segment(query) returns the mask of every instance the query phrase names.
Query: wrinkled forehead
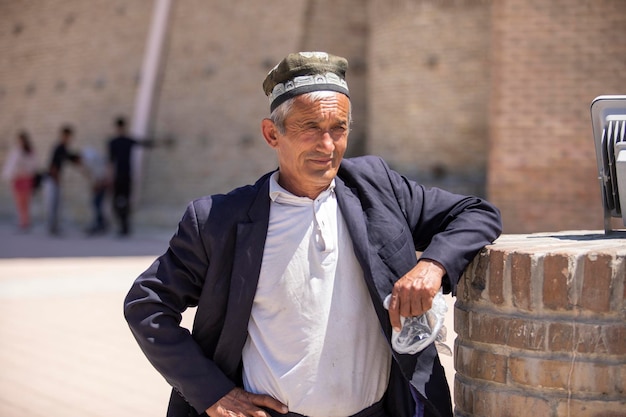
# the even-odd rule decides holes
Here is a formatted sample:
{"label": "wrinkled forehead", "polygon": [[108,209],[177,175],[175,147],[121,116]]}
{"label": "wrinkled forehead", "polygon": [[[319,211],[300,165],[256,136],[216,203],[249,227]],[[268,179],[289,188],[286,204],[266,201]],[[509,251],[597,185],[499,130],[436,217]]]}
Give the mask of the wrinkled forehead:
{"label": "wrinkled forehead", "polygon": [[318,121],[316,122],[329,121],[344,123],[349,123],[351,105],[348,97],[340,93],[323,91],[294,97],[286,118],[292,121]]}

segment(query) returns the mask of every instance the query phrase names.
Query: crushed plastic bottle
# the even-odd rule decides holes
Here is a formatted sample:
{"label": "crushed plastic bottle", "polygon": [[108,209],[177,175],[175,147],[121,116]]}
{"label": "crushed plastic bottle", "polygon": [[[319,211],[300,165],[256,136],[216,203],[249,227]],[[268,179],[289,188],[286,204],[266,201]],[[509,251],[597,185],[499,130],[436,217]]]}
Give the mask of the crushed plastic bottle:
{"label": "crushed plastic bottle", "polygon": [[[447,310],[447,306],[441,288],[434,298],[431,309],[419,316],[411,317],[401,317],[402,330],[398,331],[392,330],[392,346],[395,351],[402,354],[414,354],[421,351],[434,342],[439,353],[452,356],[452,350],[444,343],[447,335],[447,330],[444,325],[445,317]],[[384,299],[384,307],[388,310],[391,299],[391,293]]]}

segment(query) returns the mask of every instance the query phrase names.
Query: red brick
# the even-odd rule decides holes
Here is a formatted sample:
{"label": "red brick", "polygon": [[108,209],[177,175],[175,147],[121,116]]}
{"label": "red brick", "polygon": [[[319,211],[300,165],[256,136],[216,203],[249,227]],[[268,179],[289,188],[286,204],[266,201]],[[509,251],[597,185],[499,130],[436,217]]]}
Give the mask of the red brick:
{"label": "red brick", "polygon": [[511,277],[512,297],[513,305],[522,310],[530,310],[531,278],[531,259],[529,254],[519,253],[511,253],[509,262],[511,266]]}
{"label": "red brick", "polygon": [[599,398],[604,397],[608,399],[618,397],[624,395],[624,386],[622,382],[626,376],[626,363],[617,364],[614,362],[602,361],[586,362],[579,360],[575,360],[572,370],[570,383],[572,391],[583,395],[592,395]]}
{"label": "red brick", "polygon": [[470,314],[468,311],[455,307],[453,316],[454,320],[454,330],[456,333],[458,338],[469,338],[470,322],[469,320]]}
{"label": "red brick", "polygon": [[467,414],[461,414],[464,415],[469,415],[473,416],[474,406],[474,393],[475,389],[472,383],[473,382],[470,378],[466,384],[460,377],[459,379],[458,374],[455,378],[454,385],[454,394],[455,412],[458,413],[462,412]]}
{"label": "red brick", "polygon": [[509,337],[510,322],[510,318],[505,316],[498,316],[493,314],[473,312],[470,315],[471,329],[470,338],[475,341],[479,341],[483,343],[497,344],[502,345],[506,344]]}
{"label": "red brick", "polygon": [[462,375],[474,379],[478,379],[492,382],[505,383],[507,372],[507,356],[498,354],[488,351],[477,349],[471,346],[460,346],[456,349],[455,366],[456,371]]}
{"label": "red brick", "polygon": [[[467,278],[466,277],[468,273],[467,268],[461,276],[457,285],[456,292],[456,297],[457,303],[467,303],[468,301],[466,285]],[[471,267],[471,263],[468,267],[469,268]]]}
{"label": "red brick", "polygon": [[596,312],[606,313],[610,311],[611,277],[612,279],[612,256],[604,254],[590,254],[584,258],[583,272],[583,280],[582,293],[580,299],[580,305],[584,308]]}
{"label": "red brick", "polygon": [[580,323],[575,325],[575,343],[577,352],[581,353],[585,353],[608,354],[608,343],[605,339],[601,325]]}
{"label": "red brick", "polygon": [[623,394],[622,378],[626,373],[626,364],[617,365],[611,362],[590,362],[580,358],[572,358],[568,360],[557,360],[542,358],[517,356],[509,358],[509,375],[513,383],[535,388],[546,388],[568,393],[572,392],[581,395],[603,396],[614,397]]}
{"label": "red brick", "polygon": [[[474,385],[455,384],[455,406],[460,415],[468,415],[474,417],[512,417],[527,416],[531,411],[533,416],[550,417],[556,417],[552,411],[552,407],[549,401],[539,397],[534,396],[530,393],[521,391],[513,392],[506,390],[499,389],[500,386],[496,384],[490,384],[478,386]],[[456,396],[457,390],[461,392]]]}
{"label": "red brick", "polygon": [[[612,355],[626,355],[626,324],[624,322],[617,324],[611,324],[603,326],[603,333],[604,339],[608,346],[608,353]],[[624,383],[626,384],[626,380]]]}
{"label": "red brick", "polygon": [[501,305],[504,301],[503,285],[505,260],[504,257],[504,252],[500,250],[490,250],[489,269],[489,275],[487,281],[489,296],[490,301],[495,305]]}
{"label": "red brick", "polygon": [[546,324],[542,322],[534,320],[518,319],[509,318],[505,325],[508,331],[508,337],[507,344],[512,347],[536,351],[542,351],[546,349]]}
{"label": "red brick", "polygon": [[560,401],[557,406],[557,416],[588,417],[626,417],[626,400],[606,400],[600,401],[574,399]]}
{"label": "red brick", "polygon": [[574,329],[572,323],[563,323],[560,322],[556,323],[550,323],[548,326],[548,350],[552,352],[571,352],[574,344]]}
{"label": "red brick", "polygon": [[563,392],[567,391],[567,385],[570,369],[570,362],[562,362],[519,356],[509,358],[509,366],[511,382],[518,384],[536,388],[549,388],[562,390]]}
{"label": "red brick", "polygon": [[486,255],[487,252],[483,250],[476,256],[467,268],[463,276],[464,284],[463,292],[463,297],[466,302],[478,302],[481,300],[484,289],[485,291],[487,276],[487,271],[489,259]]}
{"label": "red brick", "polygon": [[570,279],[569,263],[567,255],[555,254],[549,254],[545,256],[543,264],[544,273],[543,292],[543,300],[544,308],[555,310],[571,309],[571,304],[569,303],[568,288],[568,279]]}

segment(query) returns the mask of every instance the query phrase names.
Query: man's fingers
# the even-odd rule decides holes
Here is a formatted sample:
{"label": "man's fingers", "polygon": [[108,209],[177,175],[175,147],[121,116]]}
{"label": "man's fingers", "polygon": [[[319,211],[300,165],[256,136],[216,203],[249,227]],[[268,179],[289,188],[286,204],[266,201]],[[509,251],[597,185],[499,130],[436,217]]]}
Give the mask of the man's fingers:
{"label": "man's fingers", "polygon": [[389,311],[390,323],[392,327],[395,331],[400,331],[401,325],[400,313],[398,309],[399,305],[397,293],[393,292],[392,295],[388,311]]}
{"label": "man's fingers", "polygon": [[430,297],[430,291],[422,286],[420,281],[414,281],[409,283],[409,285],[401,285],[397,284],[394,288],[392,298],[392,305],[395,298],[398,314],[404,317],[412,317],[422,314],[426,309],[425,308],[428,304]]}
{"label": "man's fingers", "polygon": [[249,396],[253,404],[260,407],[269,408],[278,412],[284,414],[288,412],[288,408],[286,405],[272,397],[267,395],[255,394],[248,393]]}
{"label": "man's fingers", "polygon": [[426,260],[422,260],[410,271],[395,283],[392,293],[392,297],[389,308],[389,313],[390,323],[396,332],[401,329],[401,317],[412,317],[421,315],[431,308],[434,297],[441,286],[442,278],[445,274],[445,270],[441,265],[434,261]]}
{"label": "man's fingers", "polygon": [[254,394],[247,392],[240,388],[235,388],[226,395],[210,408],[205,411],[211,417],[251,416],[254,417],[269,417],[268,413],[262,410],[260,407],[269,408],[283,414],[288,411],[287,407],[279,401],[268,395]]}

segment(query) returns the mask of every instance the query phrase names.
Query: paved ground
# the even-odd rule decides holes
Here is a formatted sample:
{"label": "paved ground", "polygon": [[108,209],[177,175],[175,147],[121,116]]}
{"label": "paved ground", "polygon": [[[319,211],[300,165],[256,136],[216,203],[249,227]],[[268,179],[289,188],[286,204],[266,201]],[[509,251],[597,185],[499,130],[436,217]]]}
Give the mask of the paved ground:
{"label": "paved ground", "polygon": [[[122,316],[122,300],[133,279],[147,267],[164,249],[173,230],[139,230],[128,239],[120,239],[111,235],[89,238],[78,232],[69,232],[61,238],[52,238],[36,228],[27,234],[18,233],[10,225],[0,224],[0,417],[42,416],[89,417],[164,416],[170,388],[143,356],[133,339]],[[449,347],[454,341],[451,302],[447,322]],[[442,356],[451,382],[453,377],[452,358]],[[189,313],[183,321],[188,327],[192,319]]]}

